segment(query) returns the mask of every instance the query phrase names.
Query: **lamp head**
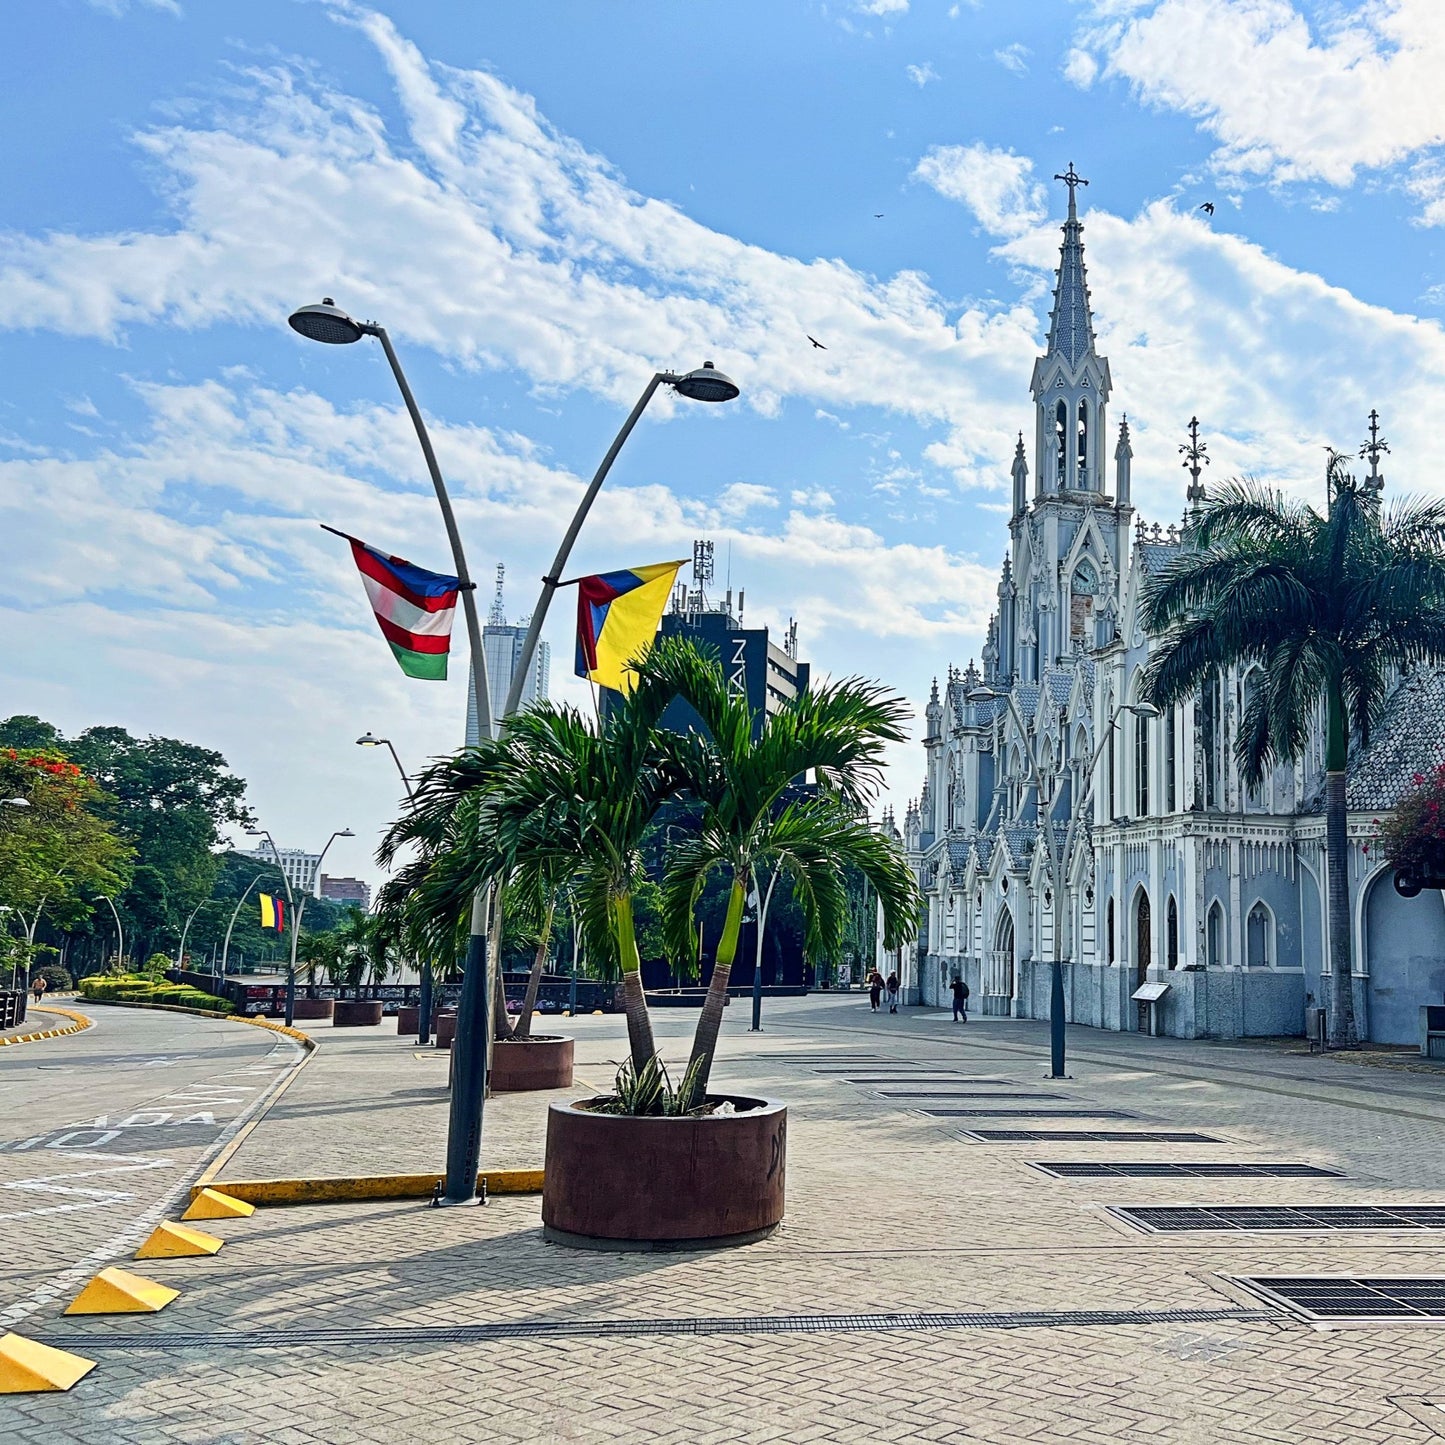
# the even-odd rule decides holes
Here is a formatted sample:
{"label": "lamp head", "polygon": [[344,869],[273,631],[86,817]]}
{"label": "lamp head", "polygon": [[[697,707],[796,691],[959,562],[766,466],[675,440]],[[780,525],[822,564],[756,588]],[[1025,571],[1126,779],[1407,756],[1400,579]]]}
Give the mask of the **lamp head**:
{"label": "lamp head", "polygon": [[377,738],[369,731],[355,740],[357,746],[373,747],[380,746],[388,740]]}
{"label": "lamp head", "polygon": [[683,375],[671,384],[678,393],[690,399],[715,403],[731,401],[739,396],[740,388],[728,377],[716,369],[711,361],[705,361],[702,367]]}
{"label": "lamp head", "polygon": [[319,305],[311,305],[298,308],[288,319],[290,326],[301,335],[315,341],[330,344],[349,344],[360,340],[365,333],[362,327],[328,297]]}
{"label": "lamp head", "polygon": [[344,838],[350,838],[355,836],[354,832],[348,828],[339,831],[336,836]]}
{"label": "lamp head", "polygon": [[1152,719],[1160,716],[1159,709],[1151,703],[1135,703],[1129,705],[1128,709],[1137,717],[1144,719]]}
{"label": "lamp head", "polygon": [[27,808],[31,807],[30,801],[22,797],[11,797],[3,800],[6,805],[21,808]]}

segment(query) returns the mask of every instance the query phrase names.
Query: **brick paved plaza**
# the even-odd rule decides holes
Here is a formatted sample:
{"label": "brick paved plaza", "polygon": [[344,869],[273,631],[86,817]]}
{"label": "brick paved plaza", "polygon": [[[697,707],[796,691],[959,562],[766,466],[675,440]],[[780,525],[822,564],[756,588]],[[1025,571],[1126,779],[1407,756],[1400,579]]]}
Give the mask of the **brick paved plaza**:
{"label": "brick paved plaza", "polygon": [[[151,1262],[145,1272],[184,1291],[159,1317],[60,1318],[69,1291],[30,1310],[16,1328],[97,1358],[99,1367],[69,1394],[10,1397],[0,1403],[0,1438],[41,1441],[825,1441],[1211,1441],[1425,1442],[1445,1438],[1445,1329],[1374,1326],[1321,1332],[1268,1308],[1227,1281],[1232,1274],[1445,1274],[1445,1238],[1432,1231],[1329,1233],[1143,1233],[1106,1211],[1108,1205],[1401,1203],[1445,1201],[1445,1123],[1441,1073],[1305,1055],[1290,1046],[1191,1043],[1072,1031],[1069,1082],[1045,1082],[1047,1037],[1041,1025],[1000,1019],[957,1025],[929,1010],[870,1016],[865,1000],[824,996],[769,1004],[766,1033],[749,1036],[745,1006],[729,1011],[718,1082],[790,1103],[788,1218],[763,1244],[707,1254],[597,1254],[542,1243],[537,1197],[495,1198],[485,1209],[436,1211],[408,1202],[275,1209],[214,1227],[228,1242],[215,1258]],[[322,1046],[225,1168],[231,1177],[428,1170],[443,1158],[446,1058],[393,1035],[318,1031]],[[72,1094],[46,1105],[47,1067],[83,1050],[116,1072],[129,1047],[156,1049],[155,1016],[100,1010],[98,1029],[0,1056],[12,1124],[1,1160],[6,1181],[44,1145],[16,1154],[17,1117],[59,1108],[80,1124],[92,1117]],[[65,1215],[5,1219],[2,1308],[24,1301],[148,1201],[139,1197]],[[1314,1163],[1342,1178],[1050,1178],[1031,1163],[1169,1160]],[[546,1097],[511,1096],[488,1103],[484,1163],[540,1165]],[[173,1052],[223,1051],[215,1070],[276,1068],[263,1038],[239,1025],[166,1018]],[[1008,1128],[1204,1132],[1214,1143],[978,1142],[967,1130]],[[576,1019],[579,1094],[607,1085],[624,1036],[618,1017]],[[927,1116],[921,1108],[1116,1111],[1129,1117]],[[693,1016],[660,1011],[659,1041],[670,1059],[683,1055]],[[208,1149],[197,1147],[167,1179],[172,1186],[194,1174]],[[885,1318],[958,1312],[989,1318],[955,1323]],[[988,1094],[1058,1095],[989,1103]]]}

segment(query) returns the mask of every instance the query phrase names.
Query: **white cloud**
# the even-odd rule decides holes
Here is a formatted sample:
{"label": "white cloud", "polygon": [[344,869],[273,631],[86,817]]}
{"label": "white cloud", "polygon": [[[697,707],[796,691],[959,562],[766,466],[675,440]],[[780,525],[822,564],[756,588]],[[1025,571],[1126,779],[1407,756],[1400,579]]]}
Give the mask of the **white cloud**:
{"label": "white cloud", "polygon": [[1219,142],[1213,161],[1223,173],[1278,182],[1323,181],[1334,186],[1351,185],[1358,171],[1387,168],[1445,144],[1445,7],[1436,0],[1375,0],[1350,10],[1324,6],[1314,24],[1290,0],[1131,0],[1127,5],[1095,0],[1095,19],[1084,28],[1064,73],[1081,85],[1091,84],[1096,70],[1126,80],[1144,102],[1191,116]]}
{"label": "white cloud", "polygon": [[971,145],[934,146],[915,168],[914,175],[946,197],[967,205],[987,232],[1001,236],[1015,236],[1041,223],[1046,213],[1046,192],[1033,177],[1033,161],[1008,150],[995,149],[980,142]]}
{"label": "white cloud", "polygon": [[906,74],[911,81],[921,89],[929,83],[941,79],[931,62],[925,62],[922,66],[911,64],[906,67]]}
{"label": "white cloud", "polygon": [[131,9],[133,4],[146,8],[161,10],[179,17],[182,13],[181,7],[177,0],[87,0],[88,4],[95,9],[119,18],[125,15]]}
{"label": "white cloud", "polygon": [[909,8],[909,0],[858,0],[855,7],[860,13],[876,16],[885,16],[907,12]]}
{"label": "white cloud", "polygon": [[1099,64],[1088,51],[1073,47],[1067,54],[1063,68],[1063,75],[1080,89],[1087,90],[1091,87],[1098,75]]}
{"label": "white cloud", "polygon": [[1026,75],[1028,71],[1027,59],[1032,53],[1028,47],[1016,42],[994,52],[994,58],[998,63],[1017,75]]}
{"label": "white cloud", "polygon": [[753,483],[738,482],[729,485],[719,495],[714,505],[721,516],[731,519],[740,519],[749,512],[761,508],[777,508],[780,502],[773,488]]}

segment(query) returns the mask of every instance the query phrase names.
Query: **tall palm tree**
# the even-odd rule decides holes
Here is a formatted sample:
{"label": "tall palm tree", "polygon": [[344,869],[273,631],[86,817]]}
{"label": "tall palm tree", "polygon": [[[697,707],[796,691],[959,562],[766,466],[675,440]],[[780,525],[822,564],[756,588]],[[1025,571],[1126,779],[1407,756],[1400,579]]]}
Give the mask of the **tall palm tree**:
{"label": "tall palm tree", "polygon": [[1326,815],[1329,945],[1334,991],[1329,1040],[1338,1048],[1358,1044],[1353,991],[1347,866],[1346,771],[1350,738],[1366,741],[1397,673],[1415,663],[1445,660],[1445,502],[1405,501],[1385,510],[1375,489],[1346,472],[1342,456],[1332,453],[1327,470],[1328,505],[1325,512],[1244,480],[1211,491],[1183,551],[1151,584],[1145,595],[1144,625],[1162,638],[1146,679],[1147,698],[1163,708],[1191,697],[1224,669],[1259,662],[1263,680],[1244,710],[1235,751],[1247,784],[1257,786],[1268,769],[1302,756],[1313,720],[1322,709],[1325,721]]}
{"label": "tall palm tree", "polygon": [[[915,931],[919,899],[916,881],[903,856],[867,823],[865,809],[882,780],[885,744],[905,740],[906,703],[875,685],[852,679],[810,690],[765,717],[755,736],[753,712],[745,697],[730,688],[721,665],[693,647],[654,651],[643,668],[650,685],[682,697],[704,725],[671,745],[671,763],[684,774],[686,792],[699,811],[699,828],[670,848],[664,876],[664,910],[669,943],[680,956],[693,947],[696,903],[710,874],[721,868],[729,884],[728,905],[686,1077],[693,1080],[694,1102],[704,1095],[720,1029],[747,896],[756,886],[756,870],[763,864],[786,875],[803,910],[808,950],[818,954],[837,942],[847,924],[846,868],[857,867],[879,893],[887,946],[895,946]],[[798,786],[811,771],[815,792]]]}

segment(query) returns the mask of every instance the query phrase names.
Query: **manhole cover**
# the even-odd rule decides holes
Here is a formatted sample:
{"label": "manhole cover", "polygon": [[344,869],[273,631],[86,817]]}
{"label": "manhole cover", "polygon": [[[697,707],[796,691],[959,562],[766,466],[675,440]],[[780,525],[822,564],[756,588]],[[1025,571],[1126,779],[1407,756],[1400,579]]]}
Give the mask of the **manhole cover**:
{"label": "manhole cover", "polygon": [[1403,1205],[1393,1206],[1175,1206],[1153,1207],[1111,1206],[1111,1212],[1139,1229],[1156,1232],[1199,1231],[1307,1231],[1400,1230],[1445,1229],[1445,1205]]}
{"label": "manhole cover", "polygon": [[1106,1109],[992,1108],[925,1108],[918,1111],[924,1114],[939,1117],[972,1117],[987,1116],[1006,1117],[1093,1118],[1130,1119],[1138,1117],[1126,1112]]}
{"label": "manhole cover", "polygon": [[1146,1178],[1182,1176],[1212,1178],[1254,1178],[1345,1177],[1341,1171],[1302,1163],[1223,1163],[1191,1161],[1187,1162],[1087,1162],[1031,1161],[1032,1167],[1058,1178],[1088,1178],[1111,1177]]}
{"label": "manhole cover", "polygon": [[1234,1276],[1232,1280],[1260,1298],[1310,1322],[1364,1323],[1372,1321],[1445,1323],[1445,1276],[1321,1276]]}

